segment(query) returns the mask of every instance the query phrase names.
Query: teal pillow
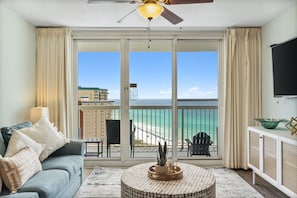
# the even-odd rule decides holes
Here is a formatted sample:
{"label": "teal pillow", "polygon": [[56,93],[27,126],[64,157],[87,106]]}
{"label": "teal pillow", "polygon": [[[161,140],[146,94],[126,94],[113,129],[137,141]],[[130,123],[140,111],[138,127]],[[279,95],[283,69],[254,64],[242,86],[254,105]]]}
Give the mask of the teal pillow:
{"label": "teal pillow", "polygon": [[4,156],[5,152],[6,152],[6,148],[4,144],[4,141],[1,134],[0,135],[0,155]]}
{"label": "teal pillow", "polygon": [[32,125],[32,123],[28,121],[27,122],[23,122],[10,127],[2,127],[1,130],[2,135],[4,142],[5,147],[7,148],[8,144],[9,141],[13,132],[13,129],[17,129],[16,130],[24,128],[31,127]]}

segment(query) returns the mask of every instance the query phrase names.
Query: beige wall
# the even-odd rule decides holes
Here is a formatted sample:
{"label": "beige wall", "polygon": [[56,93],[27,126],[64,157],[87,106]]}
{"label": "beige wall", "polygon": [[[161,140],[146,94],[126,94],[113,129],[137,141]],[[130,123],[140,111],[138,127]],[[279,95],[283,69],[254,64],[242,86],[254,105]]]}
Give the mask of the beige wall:
{"label": "beige wall", "polygon": [[293,116],[297,116],[297,98],[273,98],[273,88],[272,65],[272,61],[271,50],[270,45],[283,42],[293,38],[297,36],[297,4],[293,7],[289,8],[271,21],[262,27],[262,53],[263,57],[262,61],[263,71],[262,69],[263,75],[262,73],[263,105],[262,109],[263,111],[263,117],[284,118],[289,119]]}
{"label": "beige wall", "polygon": [[1,111],[0,120],[0,127],[28,120],[30,108],[35,105],[35,47],[35,27],[16,14],[0,2],[0,113]]}

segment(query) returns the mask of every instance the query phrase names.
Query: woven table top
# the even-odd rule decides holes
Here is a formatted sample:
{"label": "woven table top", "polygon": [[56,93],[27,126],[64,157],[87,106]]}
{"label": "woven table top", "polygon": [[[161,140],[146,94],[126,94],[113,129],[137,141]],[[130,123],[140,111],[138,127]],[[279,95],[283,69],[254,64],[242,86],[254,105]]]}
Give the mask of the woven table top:
{"label": "woven table top", "polygon": [[157,163],[145,163],[128,168],[121,176],[121,183],[122,197],[128,197],[133,195],[133,197],[202,197],[207,195],[207,197],[215,197],[215,176],[210,172],[200,167],[193,165],[182,163],[177,164],[183,171],[183,178],[178,180],[166,181],[153,180],[148,177],[148,171],[149,167]]}

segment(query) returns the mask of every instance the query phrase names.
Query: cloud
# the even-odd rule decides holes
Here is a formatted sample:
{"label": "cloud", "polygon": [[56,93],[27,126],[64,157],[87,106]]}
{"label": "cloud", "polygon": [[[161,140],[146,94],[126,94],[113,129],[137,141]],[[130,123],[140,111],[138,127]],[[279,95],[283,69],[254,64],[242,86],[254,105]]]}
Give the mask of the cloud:
{"label": "cloud", "polygon": [[208,90],[201,90],[199,87],[195,86],[193,87],[192,87],[188,89],[179,96],[179,98],[217,98],[217,87],[212,88]]}
{"label": "cloud", "polygon": [[199,92],[200,90],[200,88],[198,87],[192,87],[188,89],[187,92],[189,94],[194,94]]}
{"label": "cloud", "polygon": [[[213,98],[217,98],[218,96],[218,92],[217,87],[210,88],[207,90],[203,90],[199,87],[198,86],[194,86],[192,87],[191,87],[181,93],[178,93],[178,98],[181,99],[200,99],[207,98],[205,99]],[[159,90],[159,94],[156,96],[153,94],[146,93],[148,94],[144,97],[143,95],[141,98],[140,94],[142,94],[138,92],[138,97],[139,99],[144,98],[152,98],[167,99],[172,97],[172,88],[165,88],[161,90]],[[111,90],[108,90],[109,94],[108,97],[109,99],[113,99],[120,98],[120,91],[115,89]]]}
{"label": "cloud", "polygon": [[172,89],[171,88],[167,88],[163,90],[161,90],[158,92],[162,95],[160,96],[163,97],[170,98],[172,94]]}

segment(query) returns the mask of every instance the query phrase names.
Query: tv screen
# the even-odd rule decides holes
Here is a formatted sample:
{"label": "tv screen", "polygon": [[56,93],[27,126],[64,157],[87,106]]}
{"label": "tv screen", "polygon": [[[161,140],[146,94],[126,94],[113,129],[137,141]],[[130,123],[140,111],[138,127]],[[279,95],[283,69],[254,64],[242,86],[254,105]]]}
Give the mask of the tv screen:
{"label": "tv screen", "polygon": [[288,96],[297,96],[297,38],[293,39],[283,43],[277,44],[272,46],[272,52],[273,72],[274,94],[275,97]]}

